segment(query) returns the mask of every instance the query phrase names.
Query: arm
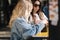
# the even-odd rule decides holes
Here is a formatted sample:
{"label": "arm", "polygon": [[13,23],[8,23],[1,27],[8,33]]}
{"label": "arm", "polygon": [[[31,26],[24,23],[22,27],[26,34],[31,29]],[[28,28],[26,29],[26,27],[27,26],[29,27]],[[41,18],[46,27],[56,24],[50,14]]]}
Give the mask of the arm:
{"label": "arm", "polygon": [[[16,28],[14,29],[15,32],[14,33],[16,33],[17,35],[19,34],[21,37],[25,38],[29,36],[32,36],[35,35],[36,33],[41,32],[41,30],[46,26],[43,23],[40,23],[36,25],[32,25],[25,22],[23,21],[18,20],[15,22],[15,26]],[[19,30],[16,32],[15,30]],[[21,33],[21,35],[20,34]],[[13,33],[13,32],[12,32]],[[21,35],[22,35],[22,36]]]}

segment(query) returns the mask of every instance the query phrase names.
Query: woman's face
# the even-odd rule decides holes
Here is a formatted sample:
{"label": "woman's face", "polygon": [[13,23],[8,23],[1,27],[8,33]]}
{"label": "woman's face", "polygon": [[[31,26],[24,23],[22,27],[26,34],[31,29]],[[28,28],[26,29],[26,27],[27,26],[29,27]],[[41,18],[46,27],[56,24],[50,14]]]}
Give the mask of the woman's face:
{"label": "woman's face", "polygon": [[37,12],[39,9],[40,2],[38,1],[37,0],[34,4],[33,8],[34,12]]}

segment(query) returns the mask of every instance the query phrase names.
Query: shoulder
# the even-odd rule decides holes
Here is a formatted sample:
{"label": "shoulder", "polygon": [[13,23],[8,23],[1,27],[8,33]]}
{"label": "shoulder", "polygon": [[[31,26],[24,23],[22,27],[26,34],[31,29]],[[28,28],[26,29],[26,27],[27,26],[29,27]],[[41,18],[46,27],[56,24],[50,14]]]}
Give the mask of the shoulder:
{"label": "shoulder", "polygon": [[44,12],[39,12],[39,15],[42,16],[44,15]]}
{"label": "shoulder", "polygon": [[16,19],[15,19],[13,23],[14,25],[19,24],[23,24],[21,23],[25,22],[24,18],[18,18]]}
{"label": "shoulder", "polygon": [[17,21],[22,22],[20,21],[25,22],[25,19],[23,17],[21,18],[18,17],[16,20]]}
{"label": "shoulder", "polygon": [[[24,19],[20,18],[16,18],[18,19],[15,19],[12,25],[13,29],[17,28],[18,29],[23,28],[23,24],[24,22],[25,23]],[[24,24],[24,25],[25,25],[26,24]],[[22,27],[21,28],[21,26],[22,26]]]}

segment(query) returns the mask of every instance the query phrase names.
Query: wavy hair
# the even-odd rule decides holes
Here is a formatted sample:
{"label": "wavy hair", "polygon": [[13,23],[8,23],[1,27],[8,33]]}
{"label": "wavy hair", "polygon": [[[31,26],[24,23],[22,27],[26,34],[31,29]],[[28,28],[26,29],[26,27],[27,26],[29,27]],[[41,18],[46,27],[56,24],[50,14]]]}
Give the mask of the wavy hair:
{"label": "wavy hair", "polygon": [[[21,0],[17,4],[12,13],[12,15],[10,19],[9,26],[11,28],[12,27],[12,24],[15,19],[19,17],[21,17],[24,16],[24,17],[27,17],[25,16],[25,12],[27,8],[27,5],[29,4],[29,5],[33,5],[31,3],[28,3],[28,2],[32,2],[30,0],[28,0],[28,2],[27,2],[27,0]],[[29,7],[31,8],[30,6]],[[27,4],[26,3],[27,2]]]}

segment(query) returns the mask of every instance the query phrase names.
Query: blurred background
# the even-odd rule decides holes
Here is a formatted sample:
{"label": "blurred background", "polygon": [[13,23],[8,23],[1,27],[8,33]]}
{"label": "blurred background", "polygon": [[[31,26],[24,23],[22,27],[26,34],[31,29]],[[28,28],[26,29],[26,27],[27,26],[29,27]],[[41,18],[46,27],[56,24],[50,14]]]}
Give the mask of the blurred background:
{"label": "blurred background", "polygon": [[11,30],[8,26],[9,21],[12,14],[12,10],[13,10],[18,1],[19,0],[0,0],[0,40],[10,40],[10,30]]}
{"label": "blurred background", "polygon": [[58,0],[49,0],[49,15],[50,25],[50,29],[49,27],[50,31],[50,40],[57,40],[58,39],[59,40],[60,38],[56,35],[60,35],[57,33],[59,33],[58,20],[59,20],[58,9]]}

